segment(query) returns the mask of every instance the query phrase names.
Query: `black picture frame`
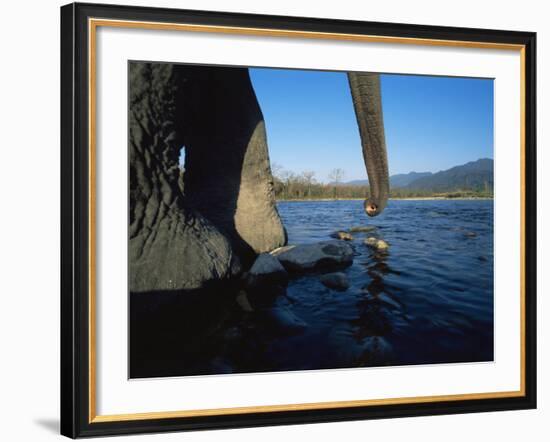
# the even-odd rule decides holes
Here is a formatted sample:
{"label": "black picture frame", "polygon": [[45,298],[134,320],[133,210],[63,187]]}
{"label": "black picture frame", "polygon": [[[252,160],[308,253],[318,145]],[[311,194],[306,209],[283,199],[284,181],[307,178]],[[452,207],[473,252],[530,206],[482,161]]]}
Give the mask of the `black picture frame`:
{"label": "black picture frame", "polygon": [[[228,428],[432,415],[536,408],[536,33],[385,23],[212,12],[158,8],[72,3],[61,8],[61,388],[61,434],[72,438],[123,434]],[[522,282],[524,293],[524,396],[503,397],[345,407],[219,415],[215,416],[151,418],[102,422],[91,419],[90,374],[90,310],[89,297],[90,275],[90,246],[88,234],[90,224],[89,201],[90,197],[88,141],[89,137],[89,85],[88,80],[89,46],[88,18],[97,18],[167,23],[176,23],[343,34],[386,36],[390,37],[518,45],[524,46],[524,278]]]}

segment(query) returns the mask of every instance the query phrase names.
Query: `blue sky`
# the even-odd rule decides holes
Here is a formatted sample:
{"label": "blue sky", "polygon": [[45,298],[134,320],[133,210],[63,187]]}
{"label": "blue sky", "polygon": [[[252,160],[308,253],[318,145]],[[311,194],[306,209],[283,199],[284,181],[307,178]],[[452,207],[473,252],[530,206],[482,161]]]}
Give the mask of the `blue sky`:
{"label": "blue sky", "polygon": [[[421,76],[393,75],[381,75],[382,101],[388,151],[390,174],[428,171],[435,172],[481,158],[493,158],[493,80]],[[344,181],[367,178],[346,73],[255,68],[250,70],[251,78],[265,118],[271,162],[297,173],[306,170],[315,171],[317,180],[326,181],[331,169],[340,168],[345,171]]]}

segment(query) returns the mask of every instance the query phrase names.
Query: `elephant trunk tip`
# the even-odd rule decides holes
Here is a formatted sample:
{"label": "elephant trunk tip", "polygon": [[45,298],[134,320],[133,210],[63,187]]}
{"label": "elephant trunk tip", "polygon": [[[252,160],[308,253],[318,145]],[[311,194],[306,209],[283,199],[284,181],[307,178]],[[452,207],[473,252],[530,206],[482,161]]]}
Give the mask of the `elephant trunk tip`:
{"label": "elephant trunk tip", "polygon": [[368,216],[376,216],[378,213],[378,207],[375,203],[371,202],[367,202],[365,205],[365,210]]}
{"label": "elephant trunk tip", "polygon": [[365,201],[364,207],[366,214],[370,217],[374,217],[380,214],[384,210],[385,204],[381,204],[374,201],[370,199],[369,199]]}

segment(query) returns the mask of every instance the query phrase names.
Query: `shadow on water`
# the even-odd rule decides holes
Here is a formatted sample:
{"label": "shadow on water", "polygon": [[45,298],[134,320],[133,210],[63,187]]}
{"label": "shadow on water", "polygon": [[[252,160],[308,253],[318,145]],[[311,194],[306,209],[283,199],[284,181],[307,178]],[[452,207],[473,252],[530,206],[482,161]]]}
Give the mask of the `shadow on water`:
{"label": "shadow on water", "polygon": [[362,297],[357,303],[359,317],[350,321],[354,328],[354,336],[357,343],[362,349],[354,364],[359,366],[374,365],[387,365],[392,363],[392,347],[383,337],[392,333],[392,323],[391,316],[402,310],[404,306],[392,292],[390,287],[385,282],[384,275],[391,274],[399,275],[399,272],[392,270],[388,263],[389,251],[375,249],[370,252],[370,259],[366,265],[366,272],[372,280],[361,289]]}
{"label": "shadow on water", "polygon": [[286,285],[275,284],[258,290],[243,290],[237,280],[231,284],[219,285],[196,291],[175,291],[130,293],[130,378],[220,374],[235,372],[237,367],[239,372],[255,372],[272,370],[273,362],[267,355],[270,342],[278,336],[288,337],[302,331],[305,324],[288,309],[277,305],[281,299],[286,299]]}
{"label": "shadow on water", "polygon": [[211,337],[223,327],[226,320],[231,314],[236,292],[234,284],[228,283],[225,287],[215,286],[195,291],[171,291],[130,293],[130,328],[129,332],[130,346],[130,378],[182,375],[209,372],[206,367],[219,351]]}

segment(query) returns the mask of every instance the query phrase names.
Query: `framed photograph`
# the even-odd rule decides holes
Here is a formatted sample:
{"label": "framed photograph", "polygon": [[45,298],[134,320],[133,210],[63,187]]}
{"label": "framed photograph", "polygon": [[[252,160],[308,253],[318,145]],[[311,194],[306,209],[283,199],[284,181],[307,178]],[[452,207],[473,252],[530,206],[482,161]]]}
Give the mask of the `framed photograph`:
{"label": "framed photograph", "polygon": [[224,428],[536,408],[536,318],[535,33],[89,4],[72,4],[61,7],[61,433],[70,437]]}

